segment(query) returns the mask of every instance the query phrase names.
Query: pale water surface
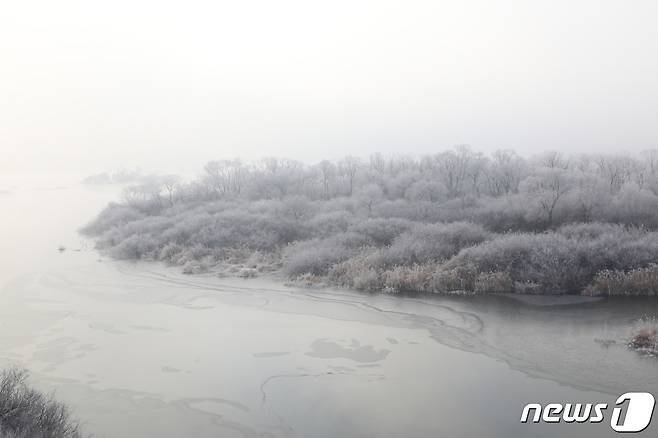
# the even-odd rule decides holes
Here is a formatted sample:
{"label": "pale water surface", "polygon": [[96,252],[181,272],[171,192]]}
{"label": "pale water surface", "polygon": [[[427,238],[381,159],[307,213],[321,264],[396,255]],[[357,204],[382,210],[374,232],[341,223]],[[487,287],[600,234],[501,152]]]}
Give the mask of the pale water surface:
{"label": "pale water surface", "polygon": [[[115,189],[85,189],[73,178],[59,175],[39,178],[7,176],[0,178],[0,365],[18,364],[31,370],[34,384],[72,405],[87,431],[99,437],[469,437],[596,437],[615,436],[606,422],[596,425],[539,425],[518,423],[522,408],[528,402],[613,402],[622,392],[648,390],[658,395],[658,360],[629,351],[624,344],[633,322],[642,315],[658,314],[658,300],[528,301],[505,297],[403,297],[361,294],[337,290],[312,291],[286,287],[276,280],[219,279],[212,276],[183,276],[178,270],[155,264],[114,262],[101,255],[75,231],[117,194]],[[639,436],[657,436],[657,420]],[[56,250],[60,243],[68,248],[62,254]]]}

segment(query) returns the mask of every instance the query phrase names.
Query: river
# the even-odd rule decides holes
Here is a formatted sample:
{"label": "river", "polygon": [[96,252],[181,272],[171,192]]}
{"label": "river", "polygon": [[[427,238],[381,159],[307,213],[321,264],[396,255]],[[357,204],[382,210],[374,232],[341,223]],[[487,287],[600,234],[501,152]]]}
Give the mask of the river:
{"label": "river", "polygon": [[[521,424],[519,420],[525,403],[608,403],[612,408],[618,395],[631,391],[649,391],[658,396],[658,360],[629,350],[624,344],[635,321],[643,315],[658,315],[657,299],[537,299],[499,296],[461,297],[405,297],[336,290],[308,290],[286,287],[278,279],[228,279],[207,275],[185,276],[178,269],[147,262],[131,263],[112,261],[97,252],[75,231],[117,195],[115,189],[85,188],[70,176],[26,177],[0,177],[0,366],[18,365],[29,369],[33,384],[72,406],[85,431],[97,437],[507,437],[615,437],[609,423],[610,415],[600,424]],[[658,436],[658,419],[636,436]]]}

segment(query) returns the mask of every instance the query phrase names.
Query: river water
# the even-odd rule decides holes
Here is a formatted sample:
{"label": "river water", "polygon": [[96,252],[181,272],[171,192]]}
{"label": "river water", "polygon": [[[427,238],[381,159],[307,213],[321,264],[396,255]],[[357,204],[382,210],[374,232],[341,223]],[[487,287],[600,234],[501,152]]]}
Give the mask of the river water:
{"label": "river water", "polygon": [[[30,369],[33,384],[71,405],[86,431],[97,437],[527,437],[597,437],[616,436],[609,425],[610,411],[600,424],[521,424],[519,420],[525,403],[608,403],[611,410],[618,395],[631,391],[649,391],[658,396],[658,360],[629,350],[624,344],[635,321],[643,315],[658,315],[658,300],[520,299],[516,297],[408,297],[360,294],[342,290],[308,290],[286,287],[276,279],[222,279],[211,276],[184,276],[176,269],[150,263],[114,262],[97,253],[76,231],[117,194],[114,189],[84,188],[73,177],[0,177],[0,366],[18,365]],[[649,428],[637,436],[657,436],[658,422],[655,418]]]}

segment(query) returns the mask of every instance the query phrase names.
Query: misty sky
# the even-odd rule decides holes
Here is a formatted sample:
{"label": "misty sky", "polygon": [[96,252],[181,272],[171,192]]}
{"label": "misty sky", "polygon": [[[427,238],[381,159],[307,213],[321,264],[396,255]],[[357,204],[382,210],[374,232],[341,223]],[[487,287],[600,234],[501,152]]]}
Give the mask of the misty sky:
{"label": "misty sky", "polygon": [[507,146],[528,153],[549,149],[579,152],[639,150],[658,147],[658,2],[654,0],[612,1],[596,0],[544,1],[416,1],[309,1],[274,0],[204,1],[119,0],[107,1],[20,1],[2,2],[0,16],[0,171],[30,170],[93,171],[139,165],[148,170],[185,171],[197,168],[209,159],[239,156],[249,159],[269,155],[286,156],[307,161],[380,151],[389,154],[423,154],[466,143],[486,152]]}

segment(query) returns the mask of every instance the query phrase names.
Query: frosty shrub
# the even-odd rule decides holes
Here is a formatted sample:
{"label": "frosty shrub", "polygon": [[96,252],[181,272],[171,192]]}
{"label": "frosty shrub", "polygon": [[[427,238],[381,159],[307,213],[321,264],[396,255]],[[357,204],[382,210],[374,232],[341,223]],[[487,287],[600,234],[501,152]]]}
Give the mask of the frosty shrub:
{"label": "frosty shrub", "polygon": [[323,275],[327,273],[332,266],[345,260],[358,253],[359,249],[367,244],[367,238],[357,234],[348,232],[336,235],[327,239],[306,241],[297,243],[288,247],[285,252],[285,270],[288,275],[293,276],[297,276],[309,273],[315,275]]}
{"label": "frosty shrub", "polygon": [[498,237],[481,245],[463,250],[446,265],[450,267],[458,267],[465,264],[473,265],[479,273],[498,272],[506,272],[514,281],[525,282],[535,282],[543,285],[545,293],[561,293],[571,287],[572,279],[566,269],[575,262],[575,255],[571,250],[570,242],[563,236],[552,234],[512,234]]}
{"label": "frosty shrub", "polygon": [[120,227],[143,218],[144,214],[132,207],[124,204],[110,203],[97,217],[97,218],[82,228],[81,232],[89,235],[98,236],[112,228],[116,227]]}
{"label": "frosty shrub", "polygon": [[245,268],[241,269],[238,275],[239,277],[244,278],[253,278],[257,277],[258,273],[259,272],[255,269],[251,268]]}
{"label": "frosty shrub", "polygon": [[[96,238],[97,247],[114,258],[159,260],[185,267],[188,272],[219,268],[219,264],[231,265],[229,271],[238,275],[244,267],[262,272],[279,269],[292,278],[312,278],[314,283],[331,283],[365,290],[498,293],[505,292],[548,294],[578,293],[623,295],[630,294],[655,295],[651,264],[658,262],[658,165],[644,158],[658,156],[656,150],[641,157],[600,155],[571,157],[549,152],[527,160],[506,149],[487,156],[462,145],[454,149],[418,158],[403,157],[389,158],[376,154],[366,161],[352,157],[308,165],[289,159],[268,158],[250,163],[233,160],[210,161],[198,179],[185,183],[173,177],[138,179],[139,184],[127,187],[120,202],[111,203],[81,232]],[[249,260],[256,253],[260,261]]]}
{"label": "frosty shrub", "polygon": [[116,245],[109,249],[109,253],[113,258],[120,259],[130,259],[151,258],[153,254],[157,249],[157,240],[150,235],[144,234],[133,234],[122,240]]}
{"label": "frosty shrub", "polygon": [[367,268],[360,271],[352,280],[351,286],[357,290],[369,292],[377,292],[383,290],[383,284],[382,279],[380,273],[376,270],[371,268]]}
{"label": "frosty shrub", "polygon": [[78,423],[73,419],[67,406],[32,388],[27,383],[27,372],[13,368],[0,372],[0,436],[11,438],[30,438],[34,437],[55,438],[77,438],[82,436],[78,430]]}
{"label": "frosty shrub", "polygon": [[437,267],[432,264],[427,264],[421,265],[420,264],[409,266],[397,266],[383,272],[384,290],[391,292],[429,292],[429,284],[433,274]]}
{"label": "frosty shrub", "polygon": [[475,293],[510,293],[514,291],[514,283],[510,276],[507,272],[483,272],[478,275],[474,283],[473,288]]}
{"label": "frosty shrub", "polygon": [[647,267],[633,269],[629,271],[605,270],[598,273],[591,284],[585,289],[583,293],[590,296],[611,295],[641,295],[654,296],[658,294],[658,265],[652,264]]}
{"label": "frosty shrub", "polygon": [[499,232],[506,232],[511,230],[518,231],[531,231],[535,229],[541,229],[543,226],[529,219],[528,200],[527,196],[517,195],[497,198],[484,198],[479,200],[476,206],[472,208],[466,213],[464,218],[485,226],[488,230]]}
{"label": "frosty shrub", "polygon": [[333,266],[329,271],[328,276],[331,281],[339,285],[365,291],[379,291],[383,289],[384,285],[382,275],[377,269],[373,268],[366,253],[361,253],[347,260],[341,262]]}
{"label": "frosty shrub", "polygon": [[308,221],[308,225],[313,236],[321,238],[328,237],[340,233],[345,232],[356,220],[353,214],[344,210],[338,210],[340,211],[335,211],[318,214]]}
{"label": "frosty shrub", "polygon": [[408,220],[396,218],[377,218],[375,219],[368,219],[355,224],[351,227],[351,231],[359,235],[364,236],[376,246],[383,246],[390,245],[392,241],[402,233],[408,230],[412,227],[413,223]]}
{"label": "frosty shrub", "polygon": [[184,251],[184,247],[176,243],[168,243],[163,247],[161,248],[158,257],[159,260],[171,263],[174,263],[180,256]]}
{"label": "frosty shrub", "polygon": [[567,293],[580,293],[600,271],[609,269],[624,270],[636,267],[647,267],[654,259],[654,254],[658,254],[658,237],[653,233],[642,233],[635,229],[629,230],[617,227],[598,234],[592,238],[583,238],[582,229],[570,238],[559,232],[536,234],[510,234],[497,237],[480,245],[465,249],[447,263],[448,267],[473,264],[479,272],[506,272],[515,283],[538,285],[533,292],[554,294]]}
{"label": "frosty shrub", "polygon": [[577,223],[565,225],[559,228],[558,232],[562,235],[570,239],[585,241],[599,238],[604,235],[609,234],[624,233],[629,231],[625,226],[616,224],[594,222],[592,223]]}
{"label": "frosty shrub", "polygon": [[658,211],[658,197],[651,190],[640,188],[637,184],[631,183],[627,183],[622,187],[617,195],[612,200],[604,211],[606,218],[611,222],[646,226],[655,229],[658,225],[658,217],[655,212]]}
{"label": "frosty shrub", "polygon": [[405,190],[404,194],[405,198],[412,202],[416,201],[428,201],[433,203],[444,202],[448,199],[448,191],[443,183],[432,179],[423,179],[413,183]]}
{"label": "frosty shrub", "polygon": [[458,267],[450,268],[443,266],[435,271],[429,281],[428,288],[430,292],[439,293],[456,293],[473,292],[475,288],[475,281],[478,275],[475,267],[469,264],[465,264]]}
{"label": "frosty shrub", "polygon": [[183,274],[189,274],[187,275],[204,273],[208,271],[208,265],[202,261],[195,261],[189,260],[184,263],[182,270]]}
{"label": "frosty shrub", "polygon": [[448,224],[417,224],[410,230],[397,237],[390,246],[382,253],[382,261],[385,266],[406,265],[412,265],[445,260],[454,255],[463,248],[473,246],[486,240],[490,235],[482,226],[465,222],[457,222]]}

